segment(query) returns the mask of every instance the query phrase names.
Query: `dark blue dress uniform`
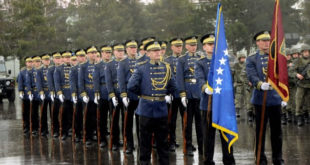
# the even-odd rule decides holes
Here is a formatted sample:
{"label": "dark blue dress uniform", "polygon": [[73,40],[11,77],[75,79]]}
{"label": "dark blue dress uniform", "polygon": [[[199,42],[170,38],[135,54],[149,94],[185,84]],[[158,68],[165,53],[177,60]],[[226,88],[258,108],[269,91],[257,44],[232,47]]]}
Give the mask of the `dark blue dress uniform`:
{"label": "dark blue dress uniform", "polygon": [[[265,147],[265,138],[266,126],[269,119],[270,125],[271,139],[273,164],[279,164],[283,163],[282,156],[282,140],[281,117],[281,97],[277,94],[275,90],[270,90],[267,92],[266,111],[265,109],[264,126],[262,139],[261,154],[260,163],[267,163],[267,159],[264,151]],[[246,70],[248,79],[252,83],[255,88],[252,97],[251,101],[255,108],[256,117],[256,139],[259,139],[260,126],[261,120],[261,112],[262,108],[263,96],[264,91],[260,89],[263,82],[267,82],[266,77],[268,62],[268,54],[261,51],[257,51],[256,54],[249,56],[246,61]],[[265,40],[270,40],[270,36],[268,31],[263,31],[258,33],[254,37],[254,41]],[[255,154],[257,155],[258,144],[258,140],[256,140],[256,147]]]}
{"label": "dark blue dress uniform", "polygon": [[[48,105],[51,110],[51,101],[49,97],[48,97],[50,92],[48,86],[47,76],[48,70],[48,66],[42,66],[41,68],[37,69],[36,85],[41,96],[42,93],[45,97],[45,98],[42,102],[41,106],[43,106],[41,109],[40,116],[41,134],[42,136],[46,136],[47,133],[48,135],[48,124],[47,117]],[[42,60],[47,59],[49,60],[50,56],[48,55],[43,55],[42,58]]]}
{"label": "dark blue dress uniform", "polygon": [[[176,80],[179,92],[180,92],[180,97],[186,97],[188,100],[187,111],[188,119],[187,117],[186,138],[186,146],[188,154],[191,155],[194,149],[192,145],[192,126],[193,118],[195,115],[195,122],[198,147],[199,152],[202,153],[202,144],[203,140],[202,137],[201,122],[201,118],[199,108],[201,89],[200,89],[196,79],[195,78],[195,72],[194,68],[195,62],[201,57],[196,53],[190,53],[188,52],[184,55],[179,57],[177,62],[176,69]],[[185,44],[197,44],[197,37],[189,37],[185,39]]]}
{"label": "dark blue dress uniform", "polygon": [[[30,129],[30,101],[28,97],[29,97],[27,93],[27,85],[26,78],[28,73],[27,72],[31,69],[23,68],[22,68],[17,78],[18,86],[18,91],[24,95],[22,101],[22,109],[23,125],[23,129],[24,133],[28,133]],[[30,57],[26,57],[25,59],[26,63],[28,61],[32,61],[32,58]]]}
{"label": "dark blue dress uniform", "polygon": [[[70,75],[70,71],[71,65],[65,63],[61,65],[56,67],[54,74],[54,80],[56,95],[59,100],[59,95],[64,95],[64,101],[62,104],[63,111],[61,115],[62,121],[59,123],[62,124],[62,134],[63,135],[62,139],[65,140],[68,135],[69,130],[72,126],[71,121],[72,123],[72,119],[73,105],[71,96],[70,81],[69,79]],[[66,58],[71,56],[71,52],[67,51],[62,53],[62,57]]]}
{"label": "dark blue dress uniform", "polygon": [[[133,58],[129,56],[128,57],[120,61],[118,65],[117,74],[117,79],[121,98],[128,97],[130,101],[128,106],[127,109],[127,117],[126,130],[127,145],[127,149],[126,153],[131,153],[134,147],[133,132],[133,116],[136,109],[138,105],[138,96],[134,93],[130,91],[127,90],[127,85],[129,80],[132,75],[134,70],[136,67],[136,60],[134,56]],[[137,47],[137,43],[138,42],[129,40],[125,43],[127,48],[128,46]]]}
{"label": "dark blue dress uniform", "polygon": [[[136,94],[140,96],[139,104],[136,112],[139,116],[140,134],[140,163],[145,164],[149,163],[150,159],[151,151],[152,146],[151,145],[152,133],[154,133],[157,146],[157,150],[159,157],[159,164],[169,164],[168,141],[168,119],[167,121],[168,111],[167,106],[165,100],[165,96],[174,93],[176,89],[176,85],[174,77],[171,72],[170,65],[164,62],[156,62],[156,63],[152,60],[149,61],[145,61],[144,64],[139,64],[130,79],[127,85],[127,90]],[[145,49],[148,51],[156,50],[160,50],[159,42],[151,42],[146,45]]]}

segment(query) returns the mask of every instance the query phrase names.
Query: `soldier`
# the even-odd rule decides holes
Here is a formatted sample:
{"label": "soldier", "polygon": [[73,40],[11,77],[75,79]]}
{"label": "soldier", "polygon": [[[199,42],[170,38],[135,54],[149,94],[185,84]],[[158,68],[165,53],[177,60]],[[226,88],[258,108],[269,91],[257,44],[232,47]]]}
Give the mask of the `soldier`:
{"label": "soldier", "polygon": [[248,84],[247,82],[248,82],[246,75],[245,64],[246,57],[244,54],[240,54],[236,57],[238,58],[238,62],[235,63],[232,70],[233,70],[233,76],[235,92],[235,100],[236,116],[239,117],[240,117],[240,109],[243,107],[245,107],[244,100],[244,98],[243,100],[246,90],[246,88]]}
{"label": "soldier", "polygon": [[[203,145],[204,149],[204,164],[216,164],[213,160],[214,152],[215,137],[215,133],[216,129],[212,125],[212,111],[208,111],[208,103],[209,95],[211,95],[214,93],[209,89],[207,87],[207,83],[208,75],[210,67],[212,60],[212,56],[214,47],[214,43],[215,39],[214,34],[205,34],[200,40],[203,46],[203,50],[205,51],[205,56],[202,56],[195,64],[195,76],[199,85],[199,89],[201,89],[201,93],[200,108],[202,116],[203,130],[203,137],[204,141]],[[222,146],[223,164],[235,164],[233,153],[233,149],[231,146],[231,153],[228,152],[228,144],[220,132],[220,137]]]}
{"label": "soldier", "polygon": [[[133,121],[134,113],[138,105],[138,96],[134,93],[131,92],[127,90],[127,86],[129,79],[132,75],[136,66],[137,43],[137,41],[133,40],[132,40],[127,40],[125,43],[127,55],[127,58],[124,59],[119,62],[117,72],[117,79],[119,86],[120,94],[124,106],[127,111],[127,123],[123,123],[127,126],[123,128],[126,128],[125,132],[127,141],[126,152],[126,154],[132,154],[132,153],[134,149],[133,130]],[[135,118],[138,119],[138,117]]]}
{"label": "soldier", "polygon": [[48,106],[50,110],[51,113],[51,99],[48,97],[50,92],[48,88],[47,74],[50,63],[50,55],[46,54],[43,54],[41,57],[43,65],[43,66],[38,69],[37,70],[37,75],[36,80],[37,78],[36,85],[38,90],[40,94],[40,98],[42,102],[41,104],[40,121],[40,135],[46,137],[48,133],[48,125],[47,116]]}
{"label": "soldier", "polygon": [[199,110],[200,96],[200,89],[194,76],[195,75],[194,66],[195,62],[201,57],[196,53],[197,45],[197,36],[192,36],[185,38],[185,46],[187,50],[186,54],[179,57],[177,62],[176,69],[176,80],[179,92],[180,92],[181,101],[183,105],[186,109],[188,117],[187,120],[186,135],[186,149],[187,153],[183,153],[193,157],[193,151],[195,150],[192,144],[192,127],[193,117],[195,117],[195,125],[199,154],[202,154],[202,144],[203,142],[201,124],[201,118]]}
{"label": "soldier", "polygon": [[246,68],[247,76],[250,82],[256,87],[253,93],[251,101],[254,104],[256,117],[256,140],[255,155],[257,156],[259,141],[260,127],[261,123],[261,119],[263,96],[264,91],[268,91],[267,95],[266,108],[264,119],[264,125],[262,135],[261,147],[260,160],[260,164],[267,164],[267,158],[264,151],[265,149],[265,135],[267,123],[268,119],[270,123],[271,140],[272,150],[272,160],[275,165],[283,164],[282,153],[282,140],[281,117],[281,98],[276,91],[272,89],[266,78],[268,62],[268,57],[270,42],[270,35],[268,31],[263,31],[258,33],[254,36],[254,40],[259,49],[256,54],[249,56],[246,61]]}
{"label": "soldier", "polygon": [[[310,52],[310,46],[308,45],[302,45],[301,50],[302,58],[300,58],[294,62],[294,64],[292,68],[293,72],[292,74],[296,76],[298,80],[297,82],[296,99],[296,116],[298,124],[298,126],[302,126],[304,123],[304,117],[308,118],[309,103],[308,104],[310,97],[310,77],[308,77],[307,73],[310,69],[309,64],[310,66],[310,55],[309,50]],[[302,113],[302,106],[304,105],[306,109],[306,112]]]}
{"label": "soldier", "polygon": [[26,79],[28,72],[30,72],[32,69],[32,57],[28,57],[30,56],[24,58],[26,66],[25,67],[21,69],[20,74],[19,72],[17,83],[18,81],[18,87],[19,95],[20,99],[22,99],[22,108],[23,126],[23,130],[24,134],[28,134],[30,129],[30,102],[29,97],[27,93],[27,83]]}
{"label": "soldier", "polygon": [[39,69],[41,65],[41,60],[40,56],[34,56],[32,57],[33,61],[33,66],[32,70],[29,71],[26,77],[26,81],[27,91],[29,98],[30,102],[32,102],[32,109],[30,109],[31,118],[30,121],[31,121],[30,126],[30,128],[32,124],[32,133],[33,135],[37,135],[39,126],[39,117],[38,112],[39,108],[40,100],[39,92],[36,85],[37,79],[37,69]]}
{"label": "soldier", "polygon": [[59,134],[59,122],[58,117],[60,104],[61,104],[58,98],[55,98],[55,93],[54,74],[56,67],[60,66],[62,64],[62,60],[61,55],[59,52],[54,52],[56,53],[52,53],[53,61],[53,63],[56,65],[52,65],[48,68],[47,77],[48,87],[50,91],[50,92],[49,96],[51,100],[53,105],[52,106],[51,115],[52,135],[54,138],[58,138]]}
{"label": "soldier", "polygon": [[119,121],[120,112],[122,116],[122,127],[123,125],[124,114],[123,111],[123,103],[120,101],[121,99],[119,88],[119,85],[117,81],[117,68],[119,63],[124,57],[124,45],[119,43],[117,43],[113,45],[113,54],[115,55],[115,59],[111,61],[110,61],[106,64],[105,71],[107,89],[109,94],[109,99],[112,100],[112,103],[114,107],[112,111],[113,111],[112,120],[113,121],[111,125],[112,125],[113,130],[111,130],[111,134],[110,139],[112,136],[112,150],[114,151],[118,150],[118,147],[123,145],[122,144],[119,138],[120,134]]}
{"label": "soldier", "polygon": [[152,41],[145,45],[145,49],[150,60],[139,64],[133,74],[129,80],[127,87],[128,91],[132,92],[140,96],[139,104],[136,112],[139,116],[140,133],[140,137],[139,160],[140,164],[150,164],[151,153],[152,149],[151,142],[152,138],[152,134],[154,131],[157,147],[157,151],[159,158],[159,164],[163,165],[169,164],[168,142],[167,139],[168,135],[167,110],[166,102],[171,98],[166,95],[172,94],[176,90],[176,86],[174,78],[171,72],[170,65],[166,63],[160,61],[160,46],[158,42]]}
{"label": "soldier", "polygon": [[80,70],[80,66],[87,61],[85,56],[86,54],[84,50],[82,49],[80,49],[75,52],[75,53],[77,61],[77,64],[71,67],[69,77],[72,100],[75,105],[76,112],[73,117],[75,117],[74,123],[74,127],[76,127],[71,129],[75,129],[75,135],[72,135],[72,138],[75,138],[75,142],[78,143],[82,140],[83,117],[83,102],[81,97],[80,96],[78,85],[78,77]]}
{"label": "soldier", "polygon": [[72,53],[73,52],[67,51],[63,52],[62,51],[63,64],[58,66],[55,68],[54,77],[55,90],[58,98],[60,102],[59,115],[59,119],[60,129],[59,131],[62,136],[61,137],[62,140],[65,141],[69,133],[69,129],[70,129],[72,125],[70,121],[73,111],[73,105],[71,95],[70,82],[69,78],[71,65],[70,64],[70,60]]}
{"label": "soldier", "polygon": [[[178,112],[180,112],[181,118],[182,116],[183,117],[183,111],[184,111],[183,107],[181,104],[180,96],[179,95],[178,90],[171,95],[173,96],[170,115],[169,128],[169,151],[174,152],[175,152],[176,147],[178,147],[178,145],[176,142],[176,124]],[[176,65],[178,57],[181,56],[183,45],[183,40],[180,38],[174,38],[170,40],[172,55],[165,54],[167,55],[164,57],[164,61],[170,64],[170,65],[172,72],[172,76],[176,77]],[[182,126],[183,124],[183,118],[182,119],[181,122]]]}
{"label": "soldier", "polygon": [[111,46],[107,45],[105,45],[100,48],[101,49],[102,61],[95,65],[94,77],[94,82],[95,98],[94,102],[99,106],[100,114],[100,131],[103,136],[99,135],[101,136],[100,140],[100,147],[103,148],[108,144],[107,141],[106,136],[108,133],[107,129],[108,129],[107,125],[108,113],[110,109],[110,106],[108,96],[108,92],[105,79],[105,67],[107,63],[111,60],[112,50]]}
{"label": "soldier", "polygon": [[88,61],[80,66],[80,70],[78,78],[78,88],[80,92],[80,96],[85,104],[86,108],[86,110],[84,113],[84,119],[86,119],[85,123],[86,129],[84,133],[85,134],[86,146],[91,146],[92,144],[92,140],[96,140],[94,135],[93,134],[96,130],[96,105],[94,101],[95,100],[94,79],[93,79],[95,68],[95,64],[97,56],[98,51],[96,47],[95,46],[91,46],[86,49],[88,60]]}

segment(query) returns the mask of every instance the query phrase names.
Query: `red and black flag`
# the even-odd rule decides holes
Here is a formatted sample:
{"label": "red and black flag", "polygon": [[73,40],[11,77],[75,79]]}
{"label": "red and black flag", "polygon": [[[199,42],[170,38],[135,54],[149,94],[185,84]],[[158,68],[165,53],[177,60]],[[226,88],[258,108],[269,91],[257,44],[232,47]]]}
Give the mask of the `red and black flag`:
{"label": "red and black flag", "polygon": [[272,24],[271,39],[269,58],[268,65],[268,81],[281,97],[283,101],[287,102],[289,99],[288,81],[287,62],[285,48],[285,41],[282,23],[282,16],[280,8],[279,0],[276,0],[275,2],[273,20]]}

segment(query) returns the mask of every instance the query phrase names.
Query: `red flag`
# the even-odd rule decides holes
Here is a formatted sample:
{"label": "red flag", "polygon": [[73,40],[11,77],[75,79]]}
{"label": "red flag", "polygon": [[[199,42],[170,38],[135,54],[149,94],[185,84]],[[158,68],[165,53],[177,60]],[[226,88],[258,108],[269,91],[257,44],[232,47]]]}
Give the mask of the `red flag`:
{"label": "red flag", "polygon": [[285,42],[283,29],[282,24],[282,17],[280,7],[279,0],[276,0],[274,10],[273,20],[272,24],[271,39],[270,50],[268,64],[268,81],[272,86],[278,93],[281,96],[282,100],[287,102],[289,99],[288,81],[287,62],[285,50]]}

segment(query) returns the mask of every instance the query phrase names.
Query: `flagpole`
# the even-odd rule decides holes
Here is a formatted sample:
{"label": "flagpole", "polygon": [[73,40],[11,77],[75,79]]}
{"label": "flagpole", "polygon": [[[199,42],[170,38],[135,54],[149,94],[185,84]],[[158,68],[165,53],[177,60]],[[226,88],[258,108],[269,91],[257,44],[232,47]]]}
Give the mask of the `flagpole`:
{"label": "flagpole", "polygon": [[[267,95],[267,91],[264,91],[263,97],[263,101],[262,108],[261,117],[260,130],[259,134],[258,149],[256,155],[257,153],[257,163],[255,164],[259,165],[260,163],[261,150],[262,140],[263,133],[264,121],[265,114],[266,104]],[[268,77],[268,73],[267,71],[266,80]]]}

